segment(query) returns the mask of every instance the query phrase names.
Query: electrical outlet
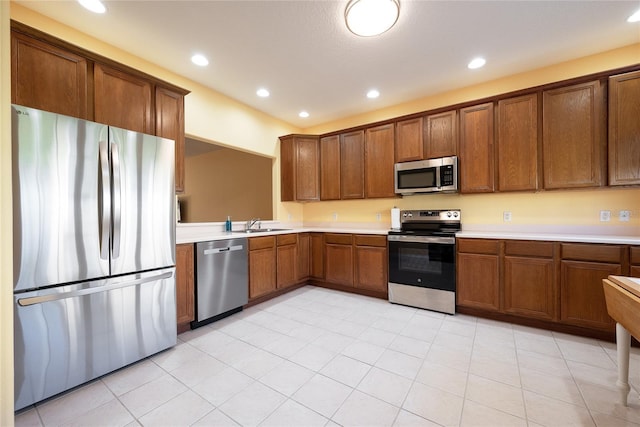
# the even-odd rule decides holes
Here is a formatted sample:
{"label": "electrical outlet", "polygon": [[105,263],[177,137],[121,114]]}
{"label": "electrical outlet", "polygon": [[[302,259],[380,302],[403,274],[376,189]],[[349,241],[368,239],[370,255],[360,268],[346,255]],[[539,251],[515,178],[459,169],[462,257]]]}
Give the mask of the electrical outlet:
{"label": "electrical outlet", "polygon": [[332,217],[333,221],[337,221],[338,220],[338,216],[337,212],[333,212],[335,213],[332,213]]}
{"label": "electrical outlet", "polygon": [[619,212],[619,221],[627,222],[630,220],[631,212],[628,210],[622,210],[620,211]]}
{"label": "electrical outlet", "polygon": [[288,216],[288,221],[291,221],[292,219],[292,214],[289,213]]}
{"label": "electrical outlet", "polygon": [[503,214],[503,221],[506,222],[510,222],[512,219],[512,212],[510,211],[504,211]]}
{"label": "electrical outlet", "polygon": [[611,211],[607,210],[601,210],[600,213],[600,221],[603,222],[609,222],[611,218]]}
{"label": "electrical outlet", "polygon": [[379,213],[376,213],[376,219],[379,223],[381,220],[381,213],[377,212]]}

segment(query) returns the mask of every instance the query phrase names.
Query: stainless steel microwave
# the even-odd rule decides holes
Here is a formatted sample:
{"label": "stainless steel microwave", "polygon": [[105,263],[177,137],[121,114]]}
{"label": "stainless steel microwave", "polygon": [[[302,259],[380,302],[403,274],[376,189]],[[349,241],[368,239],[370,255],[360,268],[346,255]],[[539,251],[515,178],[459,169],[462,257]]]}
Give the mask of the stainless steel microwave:
{"label": "stainless steel microwave", "polygon": [[395,194],[409,195],[419,193],[444,192],[458,192],[458,158],[456,156],[401,163],[396,163],[394,168],[395,172]]}

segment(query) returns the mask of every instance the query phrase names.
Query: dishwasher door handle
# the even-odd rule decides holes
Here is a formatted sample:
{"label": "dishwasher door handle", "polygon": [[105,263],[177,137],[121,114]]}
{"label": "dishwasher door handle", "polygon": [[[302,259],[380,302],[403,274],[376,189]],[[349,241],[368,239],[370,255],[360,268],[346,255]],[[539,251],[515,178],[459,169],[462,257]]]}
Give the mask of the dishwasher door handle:
{"label": "dishwasher door handle", "polygon": [[228,252],[239,251],[243,249],[243,245],[236,245],[227,247],[222,248],[218,248],[206,249],[203,252],[204,255],[209,255]]}

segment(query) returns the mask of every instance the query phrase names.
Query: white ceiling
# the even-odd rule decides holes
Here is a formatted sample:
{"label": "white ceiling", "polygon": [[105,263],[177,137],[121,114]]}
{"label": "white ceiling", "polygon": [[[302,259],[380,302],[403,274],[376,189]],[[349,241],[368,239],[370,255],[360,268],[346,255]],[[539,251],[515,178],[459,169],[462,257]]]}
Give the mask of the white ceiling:
{"label": "white ceiling", "polygon": [[[22,5],[218,91],[298,127],[304,128],[457,88],[607,50],[640,42],[640,23],[628,24],[625,19],[640,7],[640,1],[453,1],[401,0],[400,16],[395,27],[378,37],[362,38],[347,32],[343,17],[347,0],[231,1],[150,1],[106,0],[107,14],[99,15],[86,11],[75,1],[16,1]],[[207,68],[198,68],[189,61],[196,51],[205,54],[211,61]],[[478,54],[487,58],[487,66],[478,70],[468,70],[466,64]],[[258,98],[255,93],[259,87],[267,87],[272,95],[268,98]],[[381,91],[379,99],[371,100],[364,96],[371,87]],[[308,119],[298,118],[298,112],[304,109],[311,113]]]}

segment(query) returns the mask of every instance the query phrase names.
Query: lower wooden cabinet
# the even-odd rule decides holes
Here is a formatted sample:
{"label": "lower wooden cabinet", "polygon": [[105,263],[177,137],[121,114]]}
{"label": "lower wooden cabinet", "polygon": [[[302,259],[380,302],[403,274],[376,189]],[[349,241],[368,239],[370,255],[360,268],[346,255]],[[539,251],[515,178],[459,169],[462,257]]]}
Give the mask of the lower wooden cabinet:
{"label": "lower wooden cabinet", "polygon": [[277,264],[276,269],[277,287],[278,289],[294,285],[297,281],[297,235],[295,234],[276,235],[277,247]]}
{"label": "lower wooden cabinet", "polygon": [[631,262],[630,271],[630,276],[635,277],[640,277],[640,246],[634,246],[630,248],[630,264]]}
{"label": "lower wooden cabinet", "polygon": [[323,280],[324,278],[324,233],[310,233],[310,276],[312,279]]}
{"label": "lower wooden cabinet", "polygon": [[194,244],[180,244],[176,246],[176,308],[178,331],[180,333],[190,329],[190,322],[195,320],[195,312],[194,299],[195,295],[194,282]]}
{"label": "lower wooden cabinet", "polygon": [[353,286],[354,272],[353,255],[352,234],[335,234],[327,233],[325,236],[325,280],[330,283],[348,286]]}
{"label": "lower wooden cabinet", "polygon": [[262,237],[255,237],[249,238],[249,298],[252,299],[265,295],[276,290],[276,236],[264,236]]}
{"label": "lower wooden cabinet", "polygon": [[498,311],[500,307],[499,262],[499,240],[473,239],[457,239],[457,245],[458,251],[457,260],[458,272],[457,270],[456,296],[458,305],[494,311]]}
{"label": "lower wooden cabinet", "polygon": [[388,267],[387,240],[386,236],[360,235],[355,235],[355,275],[354,284],[356,288],[366,289],[381,292],[387,292],[388,286]]}
{"label": "lower wooden cabinet", "polygon": [[297,270],[296,279],[297,282],[303,282],[309,279],[310,275],[310,264],[311,260],[310,253],[310,233],[301,233],[297,235],[297,236],[296,263]]}

